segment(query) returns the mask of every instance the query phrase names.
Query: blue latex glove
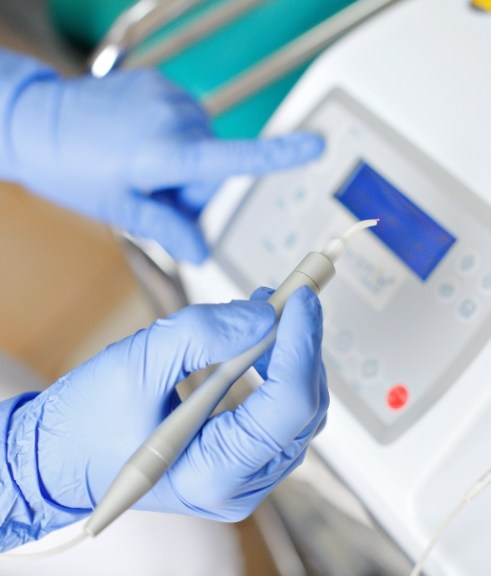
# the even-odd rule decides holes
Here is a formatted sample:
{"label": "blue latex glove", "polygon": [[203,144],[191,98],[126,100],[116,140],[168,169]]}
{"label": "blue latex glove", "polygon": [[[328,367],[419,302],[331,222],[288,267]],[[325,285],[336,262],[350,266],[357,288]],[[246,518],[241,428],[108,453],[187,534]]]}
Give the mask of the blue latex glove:
{"label": "blue latex glove", "polygon": [[[273,325],[275,315],[270,305],[260,300],[219,305],[198,305],[189,307],[109,347],[15,411],[8,425],[8,454],[9,470],[18,489],[15,506],[4,502],[0,492],[2,522],[0,545],[5,549],[83,517],[99,500],[126,460],[180,400],[174,386],[191,372],[233,357],[259,341]],[[170,470],[136,506],[140,509],[195,515],[233,522],[247,516],[278,483],[302,461],[309,442],[325,420],[328,398],[325,375],[321,359],[322,313],[317,297],[305,287],[294,294],[287,304],[279,325],[277,340],[272,352],[262,359],[258,367],[266,381],[238,407],[212,417]],[[3,481],[8,472],[3,463]],[[11,490],[5,492],[13,503]]]}
{"label": "blue latex glove", "polygon": [[259,174],[303,163],[319,155],[324,144],[318,136],[301,133],[264,141],[220,141],[213,137],[208,118],[203,109],[186,93],[152,70],[126,71],[116,72],[100,80],[87,76],[74,79],[62,79],[51,70],[37,62],[8,52],[0,52],[0,177],[16,181],[52,201],[138,236],[154,238],[176,258],[200,263],[208,254],[196,218],[221,181],[233,174]]}

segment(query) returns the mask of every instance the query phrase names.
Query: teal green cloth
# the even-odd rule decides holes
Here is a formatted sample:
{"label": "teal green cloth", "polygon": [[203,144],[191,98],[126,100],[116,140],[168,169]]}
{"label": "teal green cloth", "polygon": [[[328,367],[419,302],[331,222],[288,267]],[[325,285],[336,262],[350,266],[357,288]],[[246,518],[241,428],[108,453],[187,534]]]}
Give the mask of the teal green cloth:
{"label": "teal green cloth", "polygon": [[[186,89],[198,98],[205,96],[314,26],[350,4],[355,0],[270,0],[243,15],[237,20],[159,66],[165,75]],[[92,49],[108,30],[119,14],[133,4],[131,0],[50,0],[49,5],[53,20],[60,31],[73,41]],[[258,134],[268,119],[305,69],[305,65],[213,120],[216,133],[224,137],[252,137]],[[151,43],[174,32],[213,7],[232,0],[207,0],[204,4],[165,28],[146,42]]]}

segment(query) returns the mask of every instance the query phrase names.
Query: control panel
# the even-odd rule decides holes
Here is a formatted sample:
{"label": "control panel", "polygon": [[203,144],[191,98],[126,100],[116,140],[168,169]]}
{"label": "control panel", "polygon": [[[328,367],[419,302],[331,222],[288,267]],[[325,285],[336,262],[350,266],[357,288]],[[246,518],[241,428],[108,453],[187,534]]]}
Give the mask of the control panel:
{"label": "control panel", "polygon": [[301,127],[324,135],[327,143],[325,156],[307,166],[261,178],[255,182],[227,226],[216,246],[216,257],[223,270],[246,292],[262,284],[275,288],[298,261],[310,250],[319,250],[355,222],[367,218],[380,218],[379,226],[355,237],[337,265],[337,277],[321,296],[325,318],[325,356],[331,390],[380,444],[392,442],[424,415],[457,378],[491,336],[491,208],[341,89],[334,89]]}

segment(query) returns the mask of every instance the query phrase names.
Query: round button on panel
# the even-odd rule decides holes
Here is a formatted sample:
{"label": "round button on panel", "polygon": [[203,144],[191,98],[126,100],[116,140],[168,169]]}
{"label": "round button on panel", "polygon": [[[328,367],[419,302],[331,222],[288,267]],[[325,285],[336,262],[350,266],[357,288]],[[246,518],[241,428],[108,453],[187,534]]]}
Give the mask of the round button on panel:
{"label": "round button on panel", "polygon": [[297,247],[299,240],[299,236],[297,230],[291,230],[283,237],[281,246],[284,251],[289,252]]}
{"label": "round button on panel", "polygon": [[261,248],[265,251],[270,254],[274,254],[277,250],[276,246],[274,242],[271,238],[269,238],[263,237],[260,242]]}
{"label": "round button on panel", "polygon": [[361,364],[361,375],[362,379],[366,382],[373,382],[379,375],[381,370],[379,361],[375,358],[368,358],[363,360]]}
{"label": "round button on panel", "polygon": [[459,288],[458,283],[454,278],[449,276],[441,279],[438,283],[436,289],[437,295],[439,299],[443,302],[450,302],[455,299],[458,293]]}
{"label": "round button on panel", "polygon": [[477,255],[473,253],[465,253],[460,259],[457,264],[457,269],[460,274],[465,276],[474,274],[478,271],[479,261]]}
{"label": "round button on panel", "polygon": [[487,295],[491,295],[491,272],[486,274],[481,278],[479,284],[480,291]]}
{"label": "round button on panel", "polygon": [[333,341],[333,345],[336,352],[341,353],[347,353],[351,351],[354,345],[354,335],[352,331],[345,329],[338,332],[334,337]]}
{"label": "round button on panel", "polygon": [[387,404],[390,408],[394,410],[398,410],[404,407],[407,403],[409,399],[409,392],[406,386],[401,384],[397,384],[390,388],[386,395],[386,400]]}
{"label": "round button on panel", "polygon": [[285,207],[288,211],[291,214],[295,217],[301,213],[312,209],[312,204],[315,200],[317,187],[316,182],[311,182],[310,179],[299,183],[286,193],[284,199],[285,203]]}
{"label": "round button on panel", "polygon": [[458,305],[457,310],[457,314],[460,319],[464,321],[470,321],[474,319],[478,315],[479,309],[479,305],[477,301],[472,297],[465,297]]}

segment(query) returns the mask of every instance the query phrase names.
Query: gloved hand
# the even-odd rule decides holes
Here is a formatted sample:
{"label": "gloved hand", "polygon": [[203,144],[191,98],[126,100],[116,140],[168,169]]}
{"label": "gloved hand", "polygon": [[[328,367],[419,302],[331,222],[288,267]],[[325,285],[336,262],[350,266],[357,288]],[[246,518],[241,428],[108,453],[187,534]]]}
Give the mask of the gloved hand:
{"label": "gloved hand", "polygon": [[[46,391],[16,410],[11,420],[8,447],[9,464],[24,501],[29,502],[33,533],[40,535],[83,516],[98,502],[126,460],[154,429],[180,402],[174,386],[191,372],[235,356],[262,339],[273,325],[275,315],[270,305],[260,300],[227,304],[191,306],[109,347],[63,378]],[[280,322],[276,343],[271,353],[265,356],[257,366],[266,381],[235,410],[221,413],[211,418],[170,470],[136,506],[140,509],[195,515],[229,521],[246,517],[278,483],[301,462],[311,438],[324,423],[328,400],[325,375],[321,359],[322,315],[317,297],[307,288],[301,288],[289,299]]]}
{"label": "gloved hand", "polygon": [[100,80],[87,76],[74,79],[63,79],[37,62],[6,52],[0,52],[0,136],[3,150],[0,154],[0,177],[16,181],[52,201],[136,235],[155,239],[176,258],[199,262],[207,256],[207,250],[197,223],[197,217],[221,181],[233,174],[259,174],[303,163],[319,155],[323,148],[323,141],[317,136],[300,133],[265,141],[220,141],[213,137],[207,115],[197,102],[154,70],[118,71]]}

